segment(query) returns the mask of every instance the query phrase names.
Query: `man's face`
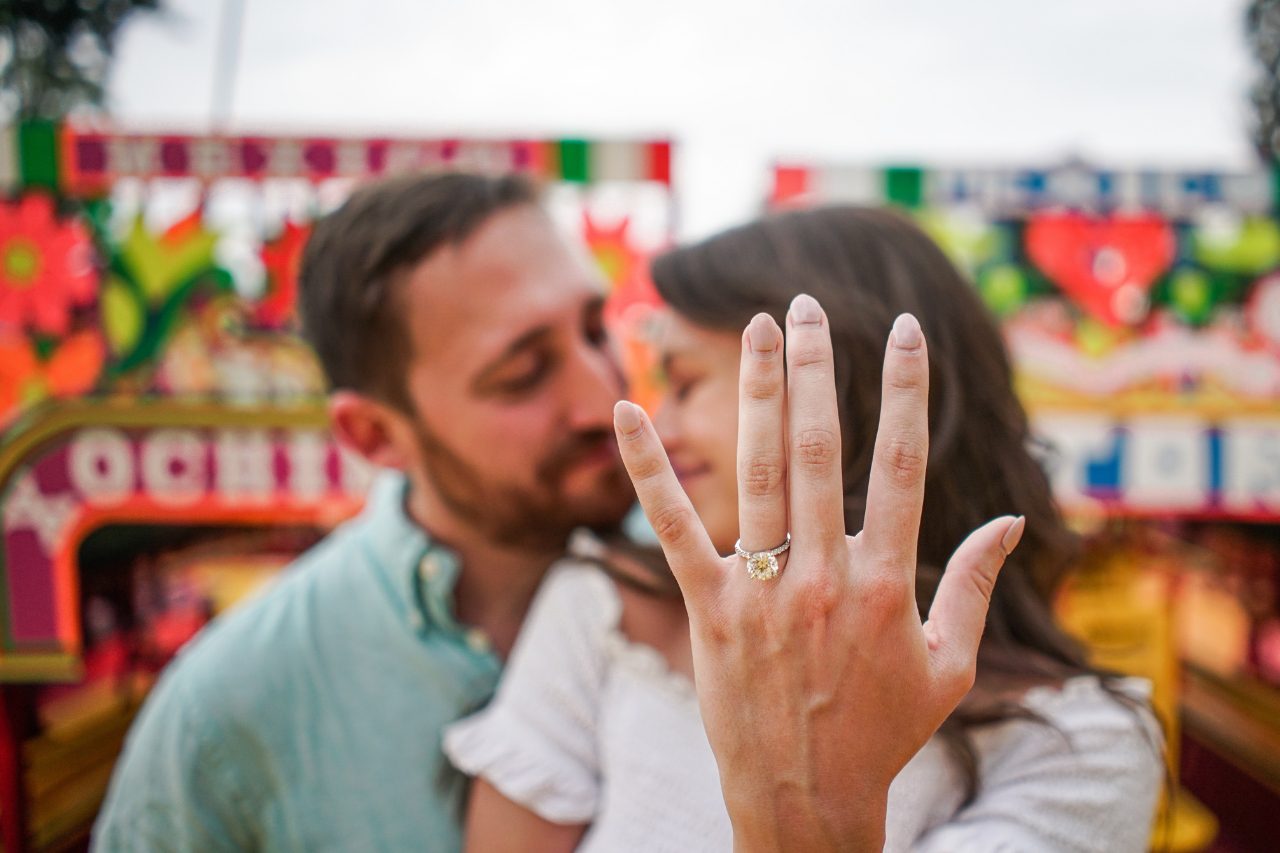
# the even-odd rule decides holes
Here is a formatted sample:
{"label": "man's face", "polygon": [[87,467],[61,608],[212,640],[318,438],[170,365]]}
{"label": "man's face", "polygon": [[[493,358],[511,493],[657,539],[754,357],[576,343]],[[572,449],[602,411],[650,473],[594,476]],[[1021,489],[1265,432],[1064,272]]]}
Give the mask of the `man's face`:
{"label": "man's face", "polygon": [[612,407],[625,391],[622,373],[602,322],[602,291],[598,281],[558,235],[546,214],[532,204],[497,213],[460,246],[442,248],[412,270],[402,294],[413,349],[406,380],[414,411],[417,463],[436,503],[495,542],[513,546],[558,547],[575,526],[606,527],[617,523],[635,499],[612,432]]}

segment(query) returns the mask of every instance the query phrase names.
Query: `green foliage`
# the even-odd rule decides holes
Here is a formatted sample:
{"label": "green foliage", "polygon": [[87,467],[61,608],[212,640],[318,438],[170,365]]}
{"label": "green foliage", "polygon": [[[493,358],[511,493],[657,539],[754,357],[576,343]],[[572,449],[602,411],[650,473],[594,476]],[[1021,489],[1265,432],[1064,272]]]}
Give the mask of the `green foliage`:
{"label": "green foliage", "polygon": [[1257,66],[1257,76],[1250,90],[1250,96],[1254,110],[1251,132],[1257,152],[1267,160],[1275,159],[1280,153],[1280,0],[1250,0],[1245,13],[1245,26],[1247,39]]}
{"label": "green foliage", "polygon": [[107,74],[120,26],[136,11],[156,11],[161,0],[0,0],[0,120],[59,119],[78,106],[100,106],[103,100]]}

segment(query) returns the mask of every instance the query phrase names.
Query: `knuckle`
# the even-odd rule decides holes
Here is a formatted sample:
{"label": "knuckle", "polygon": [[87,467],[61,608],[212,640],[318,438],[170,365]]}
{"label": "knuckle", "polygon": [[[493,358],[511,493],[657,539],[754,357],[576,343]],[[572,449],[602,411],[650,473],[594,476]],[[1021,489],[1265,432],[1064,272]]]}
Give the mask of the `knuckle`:
{"label": "knuckle", "polygon": [[672,503],[667,503],[656,508],[651,514],[649,519],[655,533],[661,541],[669,545],[677,546],[683,543],[688,535],[689,524],[691,520],[689,512],[682,506]]}
{"label": "knuckle", "polygon": [[955,705],[962,701],[970,692],[976,683],[977,665],[975,657],[966,655],[964,658],[956,661],[944,671],[946,673],[941,680],[940,691],[946,698],[950,705]]}
{"label": "knuckle", "polygon": [[911,598],[910,591],[906,585],[886,572],[877,571],[870,577],[860,580],[858,592],[859,607],[871,620],[887,620],[898,617]]}
{"label": "knuckle", "polygon": [[811,369],[815,367],[820,367],[830,362],[831,358],[828,348],[816,342],[797,344],[792,348],[790,356],[790,367],[794,370]]}
{"label": "knuckle", "polygon": [[967,573],[967,582],[989,606],[994,590],[995,576],[984,567],[977,567]]}
{"label": "knuckle", "polygon": [[839,437],[830,428],[812,427],[800,431],[795,438],[794,447],[796,459],[802,464],[810,466],[827,466],[836,462],[839,452]]}
{"label": "knuckle", "polygon": [[813,625],[825,623],[830,619],[841,603],[841,590],[834,579],[824,574],[816,574],[806,578],[798,588],[796,595],[800,610],[800,615],[806,625]]}
{"label": "knuckle", "polygon": [[900,368],[886,371],[883,378],[886,389],[893,392],[918,393],[925,387],[925,376],[921,371]]}
{"label": "knuckle", "polygon": [[753,372],[743,378],[742,385],[742,394],[749,401],[758,403],[775,401],[780,398],[782,391],[782,383],[775,377],[765,375],[760,373]]}
{"label": "knuckle", "polygon": [[714,603],[708,609],[702,612],[696,620],[696,631],[703,641],[716,648],[726,648],[731,646],[736,635],[734,624],[730,615],[725,612],[723,608]]}
{"label": "knuckle", "polygon": [[896,484],[909,486],[924,476],[927,459],[926,451],[920,442],[903,437],[888,437],[883,440],[878,455],[881,467]]}
{"label": "knuckle", "polygon": [[780,458],[773,456],[758,456],[745,461],[740,475],[746,494],[753,497],[765,497],[774,495],[780,491],[784,480],[784,467]]}
{"label": "knuckle", "polygon": [[628,463],[628,467],[633,480],[649,480],[661,474],[664,469],[664,460],[655,454],[645,453],[631,458]]}

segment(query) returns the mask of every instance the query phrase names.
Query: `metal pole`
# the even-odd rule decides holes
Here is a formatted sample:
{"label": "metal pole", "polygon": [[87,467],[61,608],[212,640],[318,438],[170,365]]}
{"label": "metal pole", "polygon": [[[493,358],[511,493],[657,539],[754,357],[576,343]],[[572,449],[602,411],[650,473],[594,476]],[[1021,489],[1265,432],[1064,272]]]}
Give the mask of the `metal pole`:
{"label": "metal pole", "polygon": [[244,6],[246,0],[224,0],[213,81],[211,125],[214,133],[224,132],[230,125],[243,30]]}

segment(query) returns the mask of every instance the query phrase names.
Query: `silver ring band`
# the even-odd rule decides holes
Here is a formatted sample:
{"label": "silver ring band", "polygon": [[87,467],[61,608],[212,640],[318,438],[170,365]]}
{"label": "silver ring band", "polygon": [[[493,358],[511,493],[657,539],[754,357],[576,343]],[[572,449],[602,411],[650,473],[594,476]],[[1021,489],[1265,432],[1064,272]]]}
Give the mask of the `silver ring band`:
{"label": "silver ring band", "polygon": [[746,561],[747,575],[756,580],[770,580],[776,577],[780,571],[780,567],[777,556],[789,550],[791,543],[791,535],[788,531],[785,541],[778,546],[764,551],[748,552],[742,547],[740,538],[735,544],[734,548],[735,554]]}

